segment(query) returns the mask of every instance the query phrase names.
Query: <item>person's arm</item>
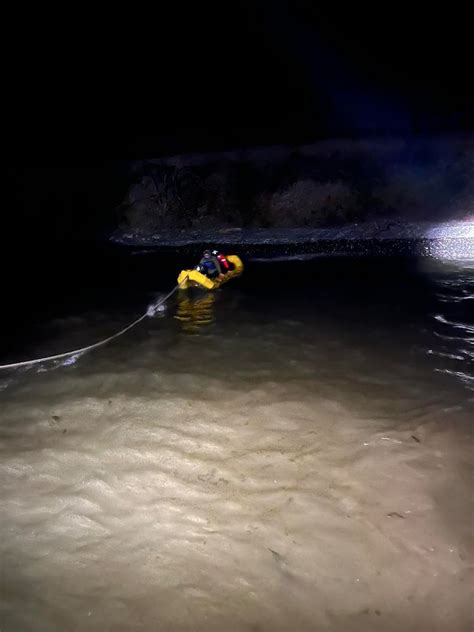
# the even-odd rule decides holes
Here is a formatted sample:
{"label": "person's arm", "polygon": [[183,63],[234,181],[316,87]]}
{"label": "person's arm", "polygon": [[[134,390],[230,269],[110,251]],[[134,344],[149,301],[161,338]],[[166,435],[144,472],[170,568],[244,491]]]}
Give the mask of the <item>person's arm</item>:
{"label": "person's arm", "polygon": [[218,257],[212,257],[212,259],[219,274],[222,274],[222,269],[220,263],[217,258]]}

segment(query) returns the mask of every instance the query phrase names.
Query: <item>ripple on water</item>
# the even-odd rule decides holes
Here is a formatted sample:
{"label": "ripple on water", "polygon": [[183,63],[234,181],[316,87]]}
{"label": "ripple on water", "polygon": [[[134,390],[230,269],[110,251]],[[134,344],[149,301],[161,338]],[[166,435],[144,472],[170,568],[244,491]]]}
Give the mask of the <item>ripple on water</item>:
{"label": "ripple on water", "polygon": [[[2,392],[0,448],[0,484],[2,532],[0,552],[4,574],[2,620],[6,630],[298,630],[365,631],[432,630],[436,632],[468,629],[471,619],[470,585],[472,581],[471,480],[472,402],[456,384],[470,374],[465,353],[472,332],[443,309],[435,309],[431,331],[424,320],[415,334],[386,325],[349,331],[317,310],[303,317],[255,324],[247,313],[217,324],[202,337],[183,334],[171,314],[152,327],[58,371],[14,373]],[[464,372],[452,382],[432,369]],[[448,345],[433,332],[457,338]],[[421,341],[422,327],[429,329]]]}

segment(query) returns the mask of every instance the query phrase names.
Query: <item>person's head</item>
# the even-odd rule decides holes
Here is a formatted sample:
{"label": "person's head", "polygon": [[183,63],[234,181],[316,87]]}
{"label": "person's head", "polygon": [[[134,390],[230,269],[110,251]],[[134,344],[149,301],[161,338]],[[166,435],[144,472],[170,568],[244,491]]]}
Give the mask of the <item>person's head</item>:
{"label": "person's head", "polygon": [[204,258],[210,258],[211,256],[211,251],[209,250],[205,250],[203,253]]}

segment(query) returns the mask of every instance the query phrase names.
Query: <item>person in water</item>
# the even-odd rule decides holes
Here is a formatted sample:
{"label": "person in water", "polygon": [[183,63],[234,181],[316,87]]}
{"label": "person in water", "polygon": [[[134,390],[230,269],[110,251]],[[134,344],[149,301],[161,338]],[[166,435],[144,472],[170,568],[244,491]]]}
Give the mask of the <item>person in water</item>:
{"label": "person in water", "polygon": [[223,272],[219,261],[215,255],[214,257],[210,250],[205,250],[197,268],[200,272],[212,279],[216,277],[222,276]]}

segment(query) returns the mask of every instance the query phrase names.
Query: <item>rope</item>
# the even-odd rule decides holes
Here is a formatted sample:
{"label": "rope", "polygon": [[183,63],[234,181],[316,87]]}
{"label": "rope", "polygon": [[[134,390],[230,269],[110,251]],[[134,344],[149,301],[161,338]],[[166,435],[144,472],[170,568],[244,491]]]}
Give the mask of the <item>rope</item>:
{"label": "rope", "polygon": [[[150,313],[150,307],[144,314],[127,326],[118,332],[98,342],[88,346],[59,354],[41,358],[26,361],[3,365],[0,365],[0,369],[9,369],[32,365],[40,363],[64,358],[84,353],[104,345],[122,335],[146,318]],[[165,303],[187,280],[187,276],[182,282],[178,284],[163,298],[159,300],[156,304],[152,306],[154,310]]]}

